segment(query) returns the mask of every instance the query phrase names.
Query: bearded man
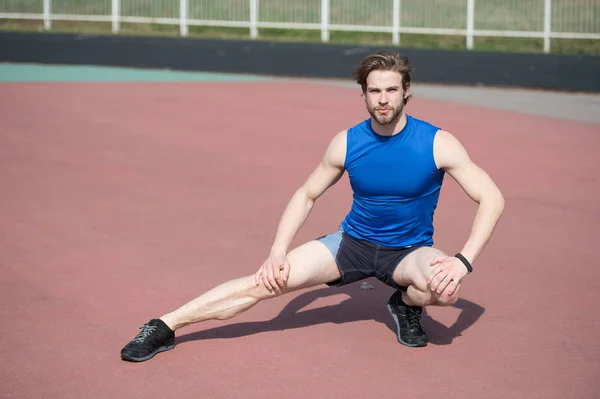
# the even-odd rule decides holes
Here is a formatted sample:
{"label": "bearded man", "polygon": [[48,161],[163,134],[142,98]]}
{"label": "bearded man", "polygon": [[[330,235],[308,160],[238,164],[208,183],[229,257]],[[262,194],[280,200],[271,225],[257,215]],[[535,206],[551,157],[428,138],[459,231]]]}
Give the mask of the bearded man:
{"label": "bearded man", "polygon": [[[211,319],[225,320],[240,314],[263,300],[318,285],[341,286],[373,277],[396,289],[386,305],[397,326],[397,339],[401,344],[411,347],[427,346],[428,338],[421,324],[421,316],[424,306],[449,306],[457,301],[463,280],[472,270],[472,265],[490,239],[504,208],[504,197],[489,175],[474,163],[463,146],[452,134],[429,123],[406,114],[405,107],[411,96],[410,88],[412,67],[408,59],[389,51],[381,51],[366,56],[353,72],[371,117],[333,136],[321,161],[293,195],[283,213],[268,257],[255,273],[221,284],[171,312],[144,324],[137,336],[121,350],[122,360],[138,362],[148,360],[157,353],[174,348],[175,331],[185,326]],[[444,177],[447,172],[478,205],[470,234],[455,255],[448,255],[433,246],[433,219]],[[353,193],[352,207],[341,223],[338,231],[323,236],[290,250],[291,242],[308,217],[317,199],[339,180],[347,170]]]}

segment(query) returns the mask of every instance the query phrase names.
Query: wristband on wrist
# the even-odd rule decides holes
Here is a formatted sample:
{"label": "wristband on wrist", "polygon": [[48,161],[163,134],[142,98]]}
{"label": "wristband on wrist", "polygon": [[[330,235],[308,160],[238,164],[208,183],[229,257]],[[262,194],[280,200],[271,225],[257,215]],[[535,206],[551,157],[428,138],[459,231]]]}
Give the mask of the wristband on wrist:
{"label": "wristband on wrist", "polygon": [[468,273],[471,273],[473,270],[471,265],[469,262],[462,254],[458,253],[454,256],[457,258],[465,265],[468,271]]}

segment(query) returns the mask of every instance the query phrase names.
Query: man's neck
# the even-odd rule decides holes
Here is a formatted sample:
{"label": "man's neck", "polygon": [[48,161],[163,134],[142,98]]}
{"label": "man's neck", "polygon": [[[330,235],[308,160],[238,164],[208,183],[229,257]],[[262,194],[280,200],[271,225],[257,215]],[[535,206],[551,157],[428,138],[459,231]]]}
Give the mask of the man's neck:
{"label": "man's neck", "polygon": [[386,125],[382,125],[378,123],[374,118],[371,118],[371,126],[374,131],[378,134],[382,136],[392,136],[397,134],[403,130],[407,123],[407,119],[405,111],[401,111],[403,112],[397,117],[395,121],[391,123]]}

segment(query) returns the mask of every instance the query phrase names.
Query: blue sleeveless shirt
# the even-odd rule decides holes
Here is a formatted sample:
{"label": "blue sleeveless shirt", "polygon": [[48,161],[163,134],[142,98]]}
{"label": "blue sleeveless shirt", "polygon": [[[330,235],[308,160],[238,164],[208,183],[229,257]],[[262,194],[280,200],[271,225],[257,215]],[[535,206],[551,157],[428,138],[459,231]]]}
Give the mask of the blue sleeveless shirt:
{"label": "blue sleeveless shirt", "polygon": [[343,221],[341,227],[348,235],[388,247],[407,247],[419,245],[433,246],[433,214],[436,209],[445,171],[437,168],[434,160],[433,145],[435,136],[439,128],[420,120],[407,115],[407,122],[402,131],[393,136],[381,136],[372,129],[370,118],[347,130],[347,145],[345,163],[353,193],[353,201],[351,209]]}

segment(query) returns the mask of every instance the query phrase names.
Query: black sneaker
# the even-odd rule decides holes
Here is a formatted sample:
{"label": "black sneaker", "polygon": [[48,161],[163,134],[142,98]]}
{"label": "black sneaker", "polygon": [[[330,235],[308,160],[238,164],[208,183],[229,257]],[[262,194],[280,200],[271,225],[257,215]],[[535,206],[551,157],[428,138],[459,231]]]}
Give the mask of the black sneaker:
{"label": "black sneaker", "polygon": [[387,305],[388,309],[397,325],[397,337],[399,342],[404,345],[411,347],[422,347],[428,345],[428,338],[420,321],[423,308],[419,306],[409,306],[402,301],[402,291],[397,291],[389,298]]}
{"label": "black sneaker", "polygon": [[139,327],[140,331],[138,335],[121,350],[121,359],[127,361],[140,362],[145,361],[150,359],[159,352],[166,351],[174,348],[175,334],[161,319],[152,319],[141,327]]}

